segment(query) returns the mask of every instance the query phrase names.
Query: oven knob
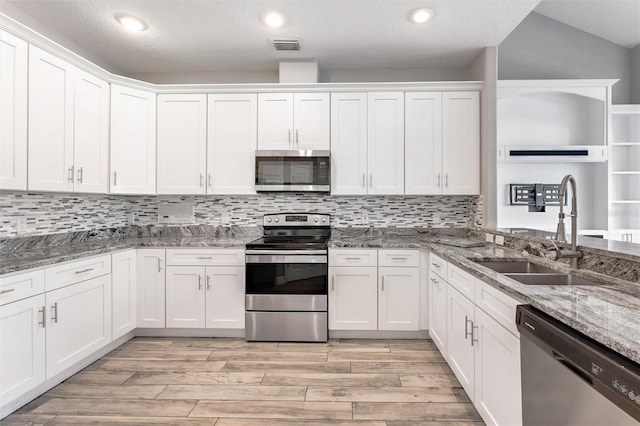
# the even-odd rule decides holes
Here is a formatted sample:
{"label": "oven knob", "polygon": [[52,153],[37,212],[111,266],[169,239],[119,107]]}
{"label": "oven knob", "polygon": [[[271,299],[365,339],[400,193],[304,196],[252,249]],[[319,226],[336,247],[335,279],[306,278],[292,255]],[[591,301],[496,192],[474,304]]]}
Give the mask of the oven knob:
{"label": "oven knob", "polygon": [[319,218],[317,217],[316,216],[314,220],[316,223],[319,222]]}
{"label": "oven knob", "polygon": [[279,218],[276,217],[274,220],[275,222],[279,222]]}
{"label": "oven knob", "polygon": [[326,222],[326,217],[323,217],[322,220],[322,222]]}
{"label": "oven knob", "polygon": [[266,220],[267,222],[271,222],[273,220],[271,218],[267,218]]}

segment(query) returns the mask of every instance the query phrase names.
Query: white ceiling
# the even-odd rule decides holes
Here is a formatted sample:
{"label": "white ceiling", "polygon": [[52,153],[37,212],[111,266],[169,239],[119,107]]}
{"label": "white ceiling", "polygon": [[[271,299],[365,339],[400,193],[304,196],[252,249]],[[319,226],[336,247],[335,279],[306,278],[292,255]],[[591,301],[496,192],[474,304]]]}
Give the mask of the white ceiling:
{"label": "white ceiling", "polygon": [[640,0],[544,0],[533,10],[536,12],[563,23],[600,37],[624,47],[632,48],[640,44]]}
{"label": "white ceiling", "polygon": [[[70,40],[72,49],[114,72],[129,74],[157,72],[254,71],[277,69],[278,60],[284,58],[316,58],[321,69],[378,68],[454,68],[469,66],[485,46],[498,46],[540,1],[533,0],[237,0],[0,0],[3,12],[19,21],[31,20],[26,24],[63,45]],[[113,15],[122,12],[130,12],[142,17],[149,25],[149,30],[139,34],[128,34],[117,25]],[[279,30],[266,29],[259,21],[260,14],[269,9],[276,9],[287,17],[287,25]],[[301,37],[303,49],[299,52],[276,52],[268,40],[274,37]],[[435,12],[435,19],[424,25],[411,24],[407,17],[415,7],[431,7]]]}

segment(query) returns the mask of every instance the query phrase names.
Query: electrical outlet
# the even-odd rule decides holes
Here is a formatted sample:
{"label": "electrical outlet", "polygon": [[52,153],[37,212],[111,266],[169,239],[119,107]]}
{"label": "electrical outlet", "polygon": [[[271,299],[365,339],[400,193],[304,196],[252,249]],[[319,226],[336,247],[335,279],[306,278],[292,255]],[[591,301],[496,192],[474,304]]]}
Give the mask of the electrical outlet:
{"label": "electrical outlet", "polygon": [[130,212],[127,217],[129,225],[130,224],[134,224],[136,220],[136,214],[134,212]]}
{"label": "electrical outlet", "polygon": [[494,243],[494,235],[489,233],[486,233],[485,236],[485,241],[489,243]]}
{"label": "electrical outlet", "polygon": [[369,212],[366,210],[362,210],[361,213],[361,221],[363,225],[368,225],[369,223]]}
{"label": "electrical outlet", "polygon": [[441,219],[440,214],[436,212],[432,215],[432,219],[434,224],[439,224],[441,223]]}
{"label": "electrical outlet", "polygon": [[16,232],[19,233],[23,233],[27,232],[27,222],[26,217],[22,216],[16,218]]}
{"label": "electrical outlet", "polygon": [[500,235],[496,235],[495,238],[495,244],[500,245],[504,245],[504,236]]}

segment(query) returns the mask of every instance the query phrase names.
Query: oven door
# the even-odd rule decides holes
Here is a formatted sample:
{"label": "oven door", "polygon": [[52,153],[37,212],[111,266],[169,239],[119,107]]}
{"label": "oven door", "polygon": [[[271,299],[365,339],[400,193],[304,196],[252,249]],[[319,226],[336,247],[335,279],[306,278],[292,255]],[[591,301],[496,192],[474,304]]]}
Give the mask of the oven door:
{"label": "oven door", "polygon": [[330,159],[328,151],[256,151],[255,186],[257,192],[282,191],[309,192],[330,192]]}
{"label": "oven door", "polygon": [[326,254],[251,254],[246,256],[246,311],[258,310],[265,311],[327,311],[328,272],[327,255]]}

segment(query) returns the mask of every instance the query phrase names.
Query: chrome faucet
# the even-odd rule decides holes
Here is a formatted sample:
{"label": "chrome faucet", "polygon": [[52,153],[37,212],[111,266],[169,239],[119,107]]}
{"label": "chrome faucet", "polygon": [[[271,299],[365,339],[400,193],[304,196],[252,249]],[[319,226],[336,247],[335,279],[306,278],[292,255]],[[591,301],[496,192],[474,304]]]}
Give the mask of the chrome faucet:
{"label": "chrome faucet", "polygon": [[572,192],[571,205],[571,211],[570,215],[571,219],[571,250],[556,250],[556,259],[567,258],[571,258],[571,267],[575,269],[578,267],[578,258],[582,257],[582,253],[577,250],[577,199],[576,182],[572,175],[565,175],[561,182],[559,190],[559,203],[560,205],[559,220],[557,227],[556,240],[560,242],[566,242],[566,236],[564,222],[565,215],[563,211],[563,207],[565,196],[567,183],[570,183]]}

